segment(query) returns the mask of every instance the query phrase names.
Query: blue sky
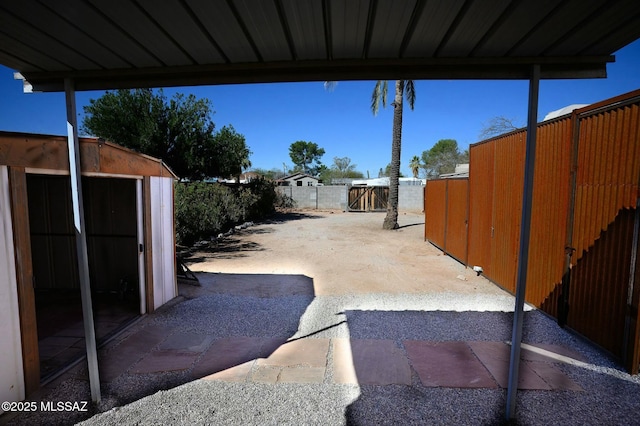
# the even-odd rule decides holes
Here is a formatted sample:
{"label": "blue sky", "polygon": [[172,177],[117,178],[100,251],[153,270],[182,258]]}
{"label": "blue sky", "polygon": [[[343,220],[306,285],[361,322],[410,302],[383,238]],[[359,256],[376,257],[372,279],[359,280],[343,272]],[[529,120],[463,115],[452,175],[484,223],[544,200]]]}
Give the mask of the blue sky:
{"label": "blue sky", "polygon": [[[178,92],[209,98],[215,111],[213,120],[218,128],[230,124],[245,137],[252,152],[251,160],[254,167],[269,169],[293,166],[288,153],[289,144],[299,140],[315,142],[326,151],[322,160],[324,164],[331,165],[333,157],[349,157],[361,172],[376,177],[380,168],[386,166],[390,160],[392,110],[389,106],[374,117],[370,110],[370,98],[374,81],[340,82],[333,91],[325,91],[321,82],[235,85],[175,88],[164,89],[168,97]],[[512,118],[524,126],[526,119],[528,81],[485,81],[435,80],[415,82],[417,95],[415,110],[405,109],[401,160],[403,174],[410,175],[408,164],[410,158],[432,147],[438,140],[447,138],[456,139],[461,149],[467,149],[469,145],[476,142],[484,123],[496,115]],[[616,53],[616,62],[608,65],[608,79],[570,80],[543,80],[540,87],[539,120],[549,112],[571,104],[596,102],[640,88],[640,39]],[[0,65],[0,130],[61,135],[66,135],[66,117],[64,95],[59,93],[23,94],[21,82],[13,80],[13,71]],[[78,113],[82,114],[82,106],[88,104],[89,99],[98,97],[104,92],[77,92]]]}

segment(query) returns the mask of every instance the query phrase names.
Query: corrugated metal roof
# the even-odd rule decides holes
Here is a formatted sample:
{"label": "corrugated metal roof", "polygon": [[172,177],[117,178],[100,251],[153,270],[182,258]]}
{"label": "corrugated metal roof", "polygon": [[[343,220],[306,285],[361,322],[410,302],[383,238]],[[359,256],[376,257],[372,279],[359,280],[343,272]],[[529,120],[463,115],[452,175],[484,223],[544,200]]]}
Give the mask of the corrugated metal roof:
{"label": "corrugated metal roof", "polygon": [[77,90],[116,88],[285,81],[455,78],[528,78],[530,65],[539,62],[543,78],[603,77],[614,52],[640,37],[640,3],[636,0],[524,0],[518,1],[496,0],[179,0],[67,0],[61,2],[24,1],[0,3],[0,64],[21,72],[36,90],[63,91],[63,78],[74,78]]}

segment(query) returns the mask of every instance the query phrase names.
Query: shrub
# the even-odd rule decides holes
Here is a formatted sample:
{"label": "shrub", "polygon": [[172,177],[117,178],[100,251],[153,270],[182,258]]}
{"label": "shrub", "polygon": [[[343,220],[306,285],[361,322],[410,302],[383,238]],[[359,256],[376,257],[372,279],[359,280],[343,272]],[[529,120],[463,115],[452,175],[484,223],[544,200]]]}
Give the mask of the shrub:
{"label": "shrub", "polygon": [[229,186],[217,183],[195,182],[188,183],[178,182],[175,186],[175,204],[176,238],[177,243],[183,245],[191,245],[199,239],[207,239],[247,220],[258,220],[272,213],[278,199],[275,188],[275,183],[261,178],[242,186]]}

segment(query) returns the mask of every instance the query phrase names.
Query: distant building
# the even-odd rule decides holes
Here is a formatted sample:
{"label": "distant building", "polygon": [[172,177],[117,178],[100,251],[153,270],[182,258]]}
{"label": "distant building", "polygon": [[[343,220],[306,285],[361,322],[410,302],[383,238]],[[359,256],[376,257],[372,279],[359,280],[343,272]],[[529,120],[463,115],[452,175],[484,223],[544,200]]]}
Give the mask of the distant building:
{"label": "distant building", "polygon": [[217,182],[224,183],[235,183],[246,184],[252,181],[261,177],[261,175],[255,172],[245,172],[239,176],[239,181],[235,178],[225,179],[218,179]]}
{"label": "distant building", "polygon": [[439,178],[464,178],[464,177],[468,178],[469,176],[469,165],[468,163],[466,164],[458,164],[456,165],[454,173],[443,174],[439,175]]}
{"label": "distant building", "polygon": [[300,172],[290,175],[286,176],[276,181],[279,186],[317,186],[322,185],[319,179],[310,175]]}
{"label": "distant building", "polygon": [[556,118],[569,114],[571,114],[573,110],[582,108],[586,106],[588,106],[588,104],[574,104],[567,106],[557,110],[550,112],[546,114],[543,120],[544,121],[550,120]]}

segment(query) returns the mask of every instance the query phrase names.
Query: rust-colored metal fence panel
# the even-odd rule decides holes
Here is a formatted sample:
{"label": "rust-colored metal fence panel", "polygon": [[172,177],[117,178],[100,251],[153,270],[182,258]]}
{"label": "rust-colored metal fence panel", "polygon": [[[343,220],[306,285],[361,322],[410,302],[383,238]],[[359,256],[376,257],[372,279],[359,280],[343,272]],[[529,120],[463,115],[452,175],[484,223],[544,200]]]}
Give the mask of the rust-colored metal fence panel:
{"label": "rust-colored metal fence panel", "polygon": [[571,225],[572,231],[570,243],[576,250],[569,291],[569,314],[567,320],[569,326],[605,348],[618,357],[625,360],[628,368],[633,370],[633,361],[629,360],[627,347],[634,344],[627,330],[638,326],[637,305],[633,306],[634,286],[640,285],[632,274],[632,252],[637,249],[637,236],[634,242],[634,222],[638,213],[636,208],[640,194],[638,188],[640,177],[640,92],[635,96],[605,105],[595,105],[581,110],[576,114],[578,134],[576,150],[577,162],[574,212]]}
{"label": "rust-colored metal fence panel", "polygon": [[[638,263],[633,256],[637,251],[640,216],[638,212],[640,172],[640,90],[574,111],[573,114],[538,124],[526,300],[554,316],[566,318],[567,325],[624,360],[628,371],[637,372],[640,364],[640,320],[637,314],[640,302],[639,273],[631,266]],[[482,266],[486,277],[508,290],[515,291],[522,199],[524,153],[526,133],[523,129],[470,146],[468,265]],[[570,268],[567,247],[575,249]]]}
{"label": "rust-colored metal fence panel", "polygon": [[629,287],[629,277],[635,210],[622,209],[614,220],[576,263],[571,272],[571,286],[569,294],[569,312],[567,325],[622,359],[624,355],[626,304]]}
{"label": "rust-colored metal fence panel", "polygon": [[447,194],[446,207],[447,211],[446,220],[445,250],[449,255],[466,264],[467,260],[468,228],[468,179],[446,179],[447,187]]}
{"label": "rust-colored metal fence panel", "polygon": [[493,235],[491,247],[491,272],[488,277],[511,292],[515,292],[518,253],[523,194],[525,145],[526,133],[522,131],[509,134],[504,137],[494,140],[495,149],[494,160],[494,184],[492,229]]}
{"label": "rust-colored metal fence panel", "polygon": [[468,228],[468,189],[469,185],[467,177],[460,179],[440,179],[427,181],[425,192],[425,238],[449,255],[466,264],[467,260]]}
{"label": "rust-colored metal fence panel", "polygon": [[586,112],[579,117],[578,166],[576,181],[576,200],[572,243],[578,259],[583,255],[614,219],[622,208],[635,208],[638,194],[638,177],[640,173],[640,100],[635,103],[593,113]]}
{"label": "rust-colored metal fence panel", "polygon": [[536,157],[531,222],[531,232],[527,278],[526,301],[540,307],[545,304],[547,312],[556,315],[558,290],[565,270],[565,248],[567,240],[567,223],[569,203],[569,191],[572,145],[573,123],[570,117],[542,123],[537,128]]}
{"label": "rust-colored metal fence panel", "polygon": [[468,262],[469,266],[482,266],[485,275],[490,276],[492,272],[491,255],[492,228],[494,181],[494,159],[495,145],[489,142],[473,145],[470,149],[469,197]]}
{"label": "rust-colored metal fence panel", "polygon": [[425,238],[444,251],[445,245],[445,232],[446,200],[446,180],[428,180],[425,188]]}

